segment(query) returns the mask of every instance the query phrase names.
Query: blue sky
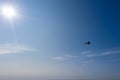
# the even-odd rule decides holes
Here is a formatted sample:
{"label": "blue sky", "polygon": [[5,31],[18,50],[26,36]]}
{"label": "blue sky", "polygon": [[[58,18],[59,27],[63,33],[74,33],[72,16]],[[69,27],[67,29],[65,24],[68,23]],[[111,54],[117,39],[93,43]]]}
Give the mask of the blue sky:
{"label": "blue sky", "polygon": [[[119,22],[120,14],[119,16],[120,11],[119,7],[120,1],[118,0],[0,0],[0,9],[2,5],[11,5],[16,9],[17,15],[13,20],[12,18],[12,23],[0,13],[0,71],[0,77],[17,77],[21,78],[25,77],[29,78],[52,79],[120,79],[120,51],[120,36],[119,38],[120,30],[120,26]],[[86,45],[84,44],[87,40],[91,41],[91,45]],[[15,41],[17,37],[17,42]]]}

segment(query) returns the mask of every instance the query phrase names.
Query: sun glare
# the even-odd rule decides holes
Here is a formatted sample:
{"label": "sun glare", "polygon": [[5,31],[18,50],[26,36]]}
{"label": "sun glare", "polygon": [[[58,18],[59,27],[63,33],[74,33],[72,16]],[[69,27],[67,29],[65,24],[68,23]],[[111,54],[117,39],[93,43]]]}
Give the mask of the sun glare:
{"label": "sun glare", "polygon": [[16,12],[14,8],[11,6],[3,6],[1,10],[2,10],[2,15],[3,15],[8,18],[10,18],[10,19],[15,17],[16,16]]}

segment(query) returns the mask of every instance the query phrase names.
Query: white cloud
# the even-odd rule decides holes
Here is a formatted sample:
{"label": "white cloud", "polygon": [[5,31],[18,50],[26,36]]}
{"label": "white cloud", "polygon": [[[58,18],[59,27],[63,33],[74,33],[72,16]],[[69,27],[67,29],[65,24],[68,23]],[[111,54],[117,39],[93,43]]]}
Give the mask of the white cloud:
{"label": "white cloud", "polygon": [[91,51],[84,51],[79,54],[85,55],[91,53]]}
{"label": "white cloud", "polygon": [[68,55],[64,55],[64,57],[69,58],[78,58],[80,56],[74,55],[66,54]]}
{"label": "white cloud", "polygon": [[[120,54],[120,50],[117,50],[113,51],[108,51],[100,53],[97,53],[89,51],[84,51],[79,54],[81,55],[74,55],[66,54],[68,55],[59,56],[52,58],[55,60],[63,60],[61,61],[68,59],[81,58],[83,58],[92,57],[90,58],[94,57],[107,56],[115,54]],[[93,55],[93,53],[94,53],[94,54]]]}
{"label": "white cloud", "polygon": [[62,60],[62,61],[67,59],[76,58],[81,57],[79,56],[74,55],[66,54],[68,55],[59,56],[52,58],[55,60]]}
{"label": "white cloud", "polygon": [[0,46],[0,54],[7,54],[20,53],[28,51],[35,51],[35,49],[27,46],[26,45],[16,44],[3,44],[1,45]]}
{"label": "white cloud", "polygon": [[117,50],[113,51],[109,51],[98,54],[88,54],[85,56],[89,57],[93,57],[102,56],[107,56],[115,54],[120,54],[120,50]]}
{"label": "white cloud", "polygon": [[61,61],[65,60],[65,57],[59,56],[57,57],[52,58],[55,60],[57,60]]}
{"label": "white cloud", "polygon": [[120,50],[115,50],[117,51],[112,51],[106,52],[102,54],[103,56],[108,55],[116,54],[120,54]]}
{"label": "white cloud", "polygon": [[79,54],[81,55],[76,55],[66,54],[61,56],[53,57],[54,60],[58,60],[62,61],[68,59],[73,59],[82,57],[92,52],[90,51],[84,51]]}

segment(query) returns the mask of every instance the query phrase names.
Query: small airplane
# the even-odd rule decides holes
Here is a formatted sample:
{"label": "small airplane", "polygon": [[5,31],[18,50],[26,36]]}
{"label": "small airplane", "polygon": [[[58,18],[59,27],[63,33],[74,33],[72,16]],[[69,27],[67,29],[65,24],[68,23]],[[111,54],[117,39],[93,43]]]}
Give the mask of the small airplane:
{"label": "small airplane", "polygon": [[91,43],[92,42],[89,41],[85,42],[85,44],[90,45]]}

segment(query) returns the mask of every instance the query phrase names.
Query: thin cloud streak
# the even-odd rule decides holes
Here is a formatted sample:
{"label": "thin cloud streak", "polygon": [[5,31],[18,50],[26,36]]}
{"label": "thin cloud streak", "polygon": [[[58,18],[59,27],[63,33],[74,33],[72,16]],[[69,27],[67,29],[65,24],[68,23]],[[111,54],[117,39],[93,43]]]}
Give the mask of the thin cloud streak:
{"label": "thin cloud streak", "polygon": [[115,50],[117,51],[110,51],[104,52],[100,54],[88,54],[85,56],[89,57],[93,57],[102,56],[107,56],[116,54],[120,54],[120,50]]}
{"label": "thin cloud streak", "polygon": [[61,61],[68,59],[75,58],[79,58],[81,56],[79,55],[73,55],[68,54],[61,56],[53,57],[54,60],[61,60],[59,61],[63,60]]}
{"label": "thin cloud streak", "polygon": [[91,51],[84,51],[79,54],[85,55],[91,53]]}
{"label": "thin cloud streak", "polygon": [[7,54],[20,53],[28,51],[36,51],[36,49],[29,47],[25,45],[19,44],[2,44],[4,45],[0,45],[0,54]]}
{"label": "thin cloud streak", "polygon": [[56,56],[58,57],[54,57],[53,60],[56,60],[61,61],[65,60],[65,57],[61,56]]}
{"label": "thin cloud streak", "polygon": [[120,54],[120,50],[117,50],[113,51],[108,51],[100,53],[93,54],[91,54],[95,52],[88,51],[84,51],[79,54],[81,55],[74,55],[66,54],[68,55],[59,56],[52,58],[55,60],[63,61],[64,60],[69,59],[82,58],[87,58],[98,57],[107,56],[111,55]]}
{"label": "thin cloud streak", "polygon": [[63,61],[64,60],[74,58],[78,58],[80,56],[68,55],[62,55],[64,56],[59,56],[52,58],[55,60]]}
{"label": "thin cloud streak", "polygon": [[81,55],[74,55],[68,54],[61,56],[53,57],[54,60],[57,60],[62,61],[68,59],[73,59],[82,57],[92,52],[90,51],[84,51],[79,54]]}

